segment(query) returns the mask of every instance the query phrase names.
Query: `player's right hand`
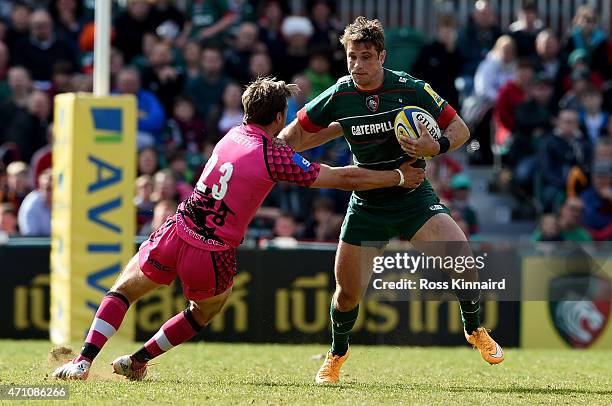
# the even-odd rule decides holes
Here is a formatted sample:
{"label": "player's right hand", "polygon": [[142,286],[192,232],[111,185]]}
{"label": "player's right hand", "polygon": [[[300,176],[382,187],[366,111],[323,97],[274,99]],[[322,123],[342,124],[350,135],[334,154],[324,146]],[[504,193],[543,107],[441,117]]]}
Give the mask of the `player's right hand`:
{"label": "player's right hand", "polygon": [[417,187],[424,181],[426,176],[424,168],[415,168],[410,165],[416,160],[412,160],[406,162],[401,165],[399,169],[403,172],[404,176],[404,183],[402,187],[411,189]]}

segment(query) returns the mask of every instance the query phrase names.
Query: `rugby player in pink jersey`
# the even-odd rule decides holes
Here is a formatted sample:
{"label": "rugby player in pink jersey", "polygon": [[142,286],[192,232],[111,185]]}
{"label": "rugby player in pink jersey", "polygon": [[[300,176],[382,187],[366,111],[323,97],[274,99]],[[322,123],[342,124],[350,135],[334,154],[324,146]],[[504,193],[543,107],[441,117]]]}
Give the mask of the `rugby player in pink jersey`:
{"label": "rugby player in pink jersey", "polygon": [[265,198],[278,181],[286,181],[307,187],[359,190],[387,187],[416,188],[425,178],[424,170],[405,164],[398,169],[387,171],[374,171],[351,166],[336,168],[309,162],[290,148],[274,141],[286,122],[287,98],[298,90],[297,85],[262,77],[249,85],[242,97],[245,116],[243,125],[231,129],[216,146],[191,196],[180,204],[177,213],[173,215],[141,245],[139,251],[130,261],[99,306],[79,356],[56,369],[51,376],[62,379],[86,379],[93,361],[107,341],[119,328],[129,306],[150,291],[162,285],[169,285],[177,276],[181,281],[184,295],[189,301],[189,307],[164,323],[158,332],[133,354],[119,357],[112,363],[114,372],[133,380],[142,380],[146,374],[148,361],[195,336],[223,307],[231,292],[236,269],[236,248],[240,245],[249,224]]}

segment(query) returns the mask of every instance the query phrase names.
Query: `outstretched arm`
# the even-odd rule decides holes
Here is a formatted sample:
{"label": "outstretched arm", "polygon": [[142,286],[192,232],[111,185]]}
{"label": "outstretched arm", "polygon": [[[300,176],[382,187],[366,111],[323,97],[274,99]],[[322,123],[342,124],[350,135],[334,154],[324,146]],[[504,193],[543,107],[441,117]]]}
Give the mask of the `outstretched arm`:
{"label": "outstretched arm", "polygon": [[360,168],[356,166],[335,167],[331,167],[321,164],[319,175],[310,187],[317,188],[332,188],[350,191],[355,189],[356,191],[399,186],[406,188],[415,188],[419,186],[425,178],[425,173],[424,169],[411,167],[409,163],[404,163],[400,168],[402,175],[396,170],[388,171],[377,171]]}
{"label": "outstretched arm", "polygon": [[279,134],[278,138],[284,142],[295,151],[300,152],[323,144],[342,135],[342,129],[339,123],[333,122],[327,127],[317,132],[313,133],[304,130],[296,117],[287,127],[285,127]]}

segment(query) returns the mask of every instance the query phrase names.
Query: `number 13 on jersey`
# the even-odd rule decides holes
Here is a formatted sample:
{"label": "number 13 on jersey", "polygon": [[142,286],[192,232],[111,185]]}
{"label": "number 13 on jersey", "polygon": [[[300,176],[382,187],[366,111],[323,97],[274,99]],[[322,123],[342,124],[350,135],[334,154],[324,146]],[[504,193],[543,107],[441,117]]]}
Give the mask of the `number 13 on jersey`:
{"label": "number 13 on jersey", "polygon": [[[211,188],[211,194],[214,199],[221,200],[225,197],[228,188],[228,184],[233,172],[233,164],[229,162],[222,163],[218,170],[220,174],[218,184],[213,184]],[[213,154],[210,158],[205,166],[204,171],[199,181],[196,186],[197,190],[205,194],[208,188],[208,186],[202,180],[206,180],[216,166],[219,159],[218,154]]]}

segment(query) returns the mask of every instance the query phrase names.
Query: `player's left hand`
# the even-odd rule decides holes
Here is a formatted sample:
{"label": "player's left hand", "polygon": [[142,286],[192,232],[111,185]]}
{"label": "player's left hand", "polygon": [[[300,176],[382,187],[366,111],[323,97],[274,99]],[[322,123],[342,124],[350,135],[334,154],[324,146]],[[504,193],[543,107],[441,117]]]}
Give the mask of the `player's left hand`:
{"label": "player's left hand", "polygon": [[426,126],[419,122],[420,137],[417,139],[406,137],[399,140],[401,148],[409,155],[413,157],[432,157],[438,154],[440,149],[440,145],[431,135],[427,130]]}
{"label": "player's left hand", "polygon": [[282,147],[287,145],[285,140],[277,137],[273,137],[272,140],[273,146],[276,147]]}

